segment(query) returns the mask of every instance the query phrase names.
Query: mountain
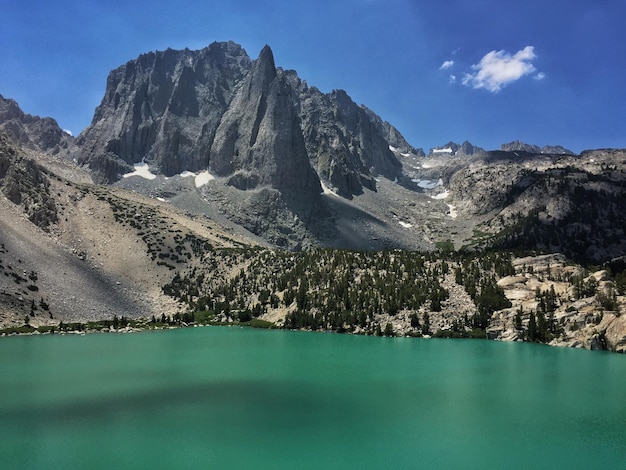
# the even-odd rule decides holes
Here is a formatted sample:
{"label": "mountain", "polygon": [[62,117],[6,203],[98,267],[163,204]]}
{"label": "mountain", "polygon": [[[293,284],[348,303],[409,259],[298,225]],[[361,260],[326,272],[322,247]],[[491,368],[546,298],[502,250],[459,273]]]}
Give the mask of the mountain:
{"label": "mountain", "polygon": [[[256,60],[251,60],[241,47],[232,42],[214,43],[202,50],[167,51],[144,54],[110,73],[103,100],[96,110],[91,125],[81,133],[67,155],[90,168],[95,181],[127,187],[133,183],[136,190],[154,194],[156,185],[124,181],[122,176],[133,172],[133,165],[144,161],[152,172],[163,177],[171,177],[188,172],[210,172],[210,183],[200,190],[201,196],[212,208],[201,207],[203,203],[196,201],[201,213],[214,210],[275,244],[295,248],[318,243],[350,246],[335,221],[345,213],[343,205],[322,197],[322,185],[329,192],[350,200],[366,190],[376,191],[379,176],[392,181],[402,178],[402,164],[390,147],[411,151],[411,147],[396,129],[365,107],[356,105],[343,90],[323,93],[299,78],[296,73],[276,67],[271,49],[265,46]],[[180,195],[180,190],[168,188],[167,195]]]}
{"label": "mountain", "polygon": [[[202,224],[186,216],[184,212],[150,198],[109,186],[93,185],[80,167],[51,155],[22,148],[0,131],[0,328],[16,327],[27,324],[33,327],[59,327],[60,323],[83,322],[125,317],[131,319],[166,313],[173,316],[180,311],[180,305],[162,292],[162,286],[171,281],[175,267],[190,267],[209,262],[212,250],[254,249],[260,241],[236,233],[227,225],[204,220]],[[217,266],[211,268],[219,276],[228,277],[223,273],[229,269],[224,265],[223,269]]]}
{"label": "mountain", "polygon": [[460,145],[454,142],[450,142],[444,145],[439,147],[431,148],[428,157],[442,156],[453,156],[464,157],[482,153],[486,151],[479,147],[472,145],[469,141],[465,141]]}
{"label": "mountain", "polygon": [[503,151],[512,152],[519,151],[526,152],[532,154],[544,154],[567,155],[573,155],[575,153],[559,145],[555,146],[545,146],[541,148],[535,145],[528,144],[518,141],[514,141],[506,144],[502,144],[501,149]]}
{"label": "mountain", "polygon": [[[340,193],[354,194],[360,191],[363,183],[373,188],[372,177],[381,174],[392,179],[400,174],[400,165],[388,147],[388,139],[397,146],[410,147],[396,129],[367,109],[359,107],[342,90],[325,94],[301,81],[294,72],[276,68],[271,50],[267,45],[254,62],[239,45],[229,43],[215,43],[199,51],[168,51],[145,54],[115,70],[109,75],[104,98],[96,110],[92,123],[77,139],[81,162],[87,163],[95,172],[99,181],[114,182],[135,163],[147,161],[159,172],[166,176],[209,169],[220,176],[232,176],[235,172],[265,171],[258,184],[281,184],[275,168],[275,145],[280,145],[281,154],[287,151],[294,154],[293,161],[279,163],[301,167],[297,159],[308,156],[324,182],[336,187]],[[279,128],[286,133],[271,145],[263,139]]]}
{"label": "mountain", "polygon": [[[600,261],[623,253],[619,235],[622,193],[617,171],[610,177],[585,163],[593,156],[577,156],[561,146],[539,147],[516,141],[503,145],[499,151],[487,151],[468,142],[450,143],[431,149],[428,155],[410,145],[392,125],[385,122],[367,107],[356,105],[344,90],[323,93],[300,78],[296,72],[277,67],[271,49],[266,45],[254,61],[235,42],[215,43],[200,51],[166,51],[144,54],[113,71],[108,77],[106,91],[90,125],[77,139],[67,154],[90,168],[93,179],[162,199],[201,216],[230,221],[276,246],[296,250],[317,245],[371,250],[383,248],[432,249],[449,238],[458,248],[471,242],[475,228],[494,235],[488,241],[506,247],[517,243],[529,249],[559,249],[576,258]],[[154,179],[126,178],[140,161],[148,165]],[[619,154],[597,154],[604,167],[622,168]],[[203,184],[179,177],[186,172],[205,174]],[[577,211],[583,191],[589,208],[584,217]],[[528,236],[530,223],[538,236]],[[586,247],[572,248],[583,239]],[[565,179],[556,186],[552,180]]]}
{"label": "mountain", "polygon": [[559,252],[584,263],[606,261],[626,254],[626,244],[622,235],[626,229],[623,222],[626,218],[626,192],[624,188],[626,169],[626,150],[587,150],[580,155],[535,153],[524,151],[490,151],[467,160],[446,163],[438,168],[442,178],[442,185],[446,190],[446,201],[454,206],[459,216],[477,222],[473,229],[489,235],[483,239],[473,238],[472,242],[494,247],[535,250],[543,252]]}
{"label": "mountain", "polygon": [[73,140],[72,136],[60,129],[56,121],[50,117],[42,118],[24,113],[13,99],[7,99],[0,95],[0,131],[2,131],[12,140],[25,148],[57,154],[68,149],[71,145]]}
{"label": "mountain", "polygon": [[216,43],[201,51],[173,50],[145,54],[111,72],[108,77],[105,95],[96,110],[91,124],[76,140],[80,151],[79,162],[88,164],[99,182],[114,182],[124,173],[132,170],[132,164],[146,160],[151,162],[168,177],[186,170],[195,171],[207,168],[209,151],[222,116],[234,96],[234,87],[250,69],[251,61],[241,47],[232,43]]}
{"label": "mountain", "polygon": [[[414,335],[431,334],[448,337],[475,335],[508,340],[526,340],[593,349],[626,350],[626,316],[619,314],[626,304],[626,263],[618,258],[604,265],[604,269],[588,272],[561,254],[519,257],[507,251],[492,251],[479,238],[472,239],[473,249],[458,253],[437,254],[395,250],[359,251],[316,249],[294,253],[269,247],[262,241],[242,234],[235,226],[191,214],[170,204],[113,186],[73,182],[60,175],[74,173],[72,179],[78,181],[83,170],[66,161],[67,168],[58,173],[60,162],[50,154],[27,152],[0,135],[0,190],[20,197],[0,198],[0,329],[26,331],[58,329],[128,330],[127,322],[146,328],[211,320],[223,322],[249,321],[253,317],[290,328],[309,328],[369,334]],[[481,163],[473,161],[487,182],[494,180],[489,172],[515,174],[514,156],[490,155]],[[583,155],[590,170],[626,158],[624,151],[598,151]],[[27,217],[35,200],[47,201],[57,216],[41,224],[37,218]],[[460,208],[457,218],[478,228],[482,218],[478,209]],[[530,194],[516,199],[513,205],[522,203],[542,188],[541,173],[530,178]],[[462,202],[458,181],[448,182],[447,191],[456,194],[450,202]],[[566,173],[573,183],[585,185],[583,171]],[[429,221],[431,229],[454,218]],[[545,170],[552,170],[555,163],[545,159]],[[596,239],[611,242],[611,238],[599,233]],[[19,174],[18,186],[10,173]],[[594,197],[591,187],[585,198]],[[604,181],[602,191],[611,189]],[[562,248],[573,240],[564,239]],[[507,202],[494,205],[497,210]]]}

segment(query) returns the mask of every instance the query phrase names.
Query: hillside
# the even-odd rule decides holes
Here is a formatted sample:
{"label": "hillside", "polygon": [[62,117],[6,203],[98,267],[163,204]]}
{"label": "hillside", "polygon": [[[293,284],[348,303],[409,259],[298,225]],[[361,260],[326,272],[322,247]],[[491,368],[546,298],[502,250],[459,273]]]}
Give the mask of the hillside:
{"label": "hillside", "polygon": [[[252,240],[207,220],[195,220],[161,202],[119,189],[72,182],[52,172],[50,168],[62,168],[76,180],[88,180],[81,170],[53,157],[39,153],[26,154],[0,135],[0,168],[8,166],[7,174],[0,170],[0,187],[3,196],[0,200],[0,258],[2,298],[0,302],[1,326],[22,325],[26,316],[32,325],[49,324],[126,316],[131,318],[174,313],[180,308],[162,293],[161,286],[170,280],[174,253],[187,264],[201,263],[202,255],[198,247],[209,245],[225,249],[254,244]],[[21,185],[16,189],[11,180],[11,172],[21,173]],[[45,211],[38,209],[37,200],[45,201]],[[35,183],[26,182],[25,171]]]}

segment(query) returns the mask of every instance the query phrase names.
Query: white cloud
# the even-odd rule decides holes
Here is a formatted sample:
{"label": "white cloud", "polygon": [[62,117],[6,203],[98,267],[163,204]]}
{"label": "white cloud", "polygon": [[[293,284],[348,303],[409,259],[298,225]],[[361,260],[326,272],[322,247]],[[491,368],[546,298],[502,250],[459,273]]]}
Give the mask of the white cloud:
{"label": "white cloud", "polygon": [[[512,55],[503,50],[497,51],[491,51],[484,56],[479,63],[472,66],[474,73],[469,73],[465,74],[462,83],[476,89],[483,88],[495,93],[499,91],[505,86],[523,77],[536,71],[532,61],[536,56],[533,46],[528,46]],[[543,78],[544,74],[540,73],[536,77]]]}
{"label": "white cloud", "polygon": [[450,75],[450,83],[452,84],[456,83],[457,78],[456,75]]}
{"label": "white cloud", "polygon": [[69,130],[67,129],[63,129],[63,132],[73,137],[73,133]]}
{"label": "white cloud", "polygon": [[545,73],[541,72],[539,73],[533,77],[534,79],[539,81],[544,79],[545,77]]}
{"label": "white cloud", "polygon": [[455,62],[452,60],[446,60],[448,61],[444,61],[442,65],[440,66],[440,70],[445,70],[451,68],[454,64]]}

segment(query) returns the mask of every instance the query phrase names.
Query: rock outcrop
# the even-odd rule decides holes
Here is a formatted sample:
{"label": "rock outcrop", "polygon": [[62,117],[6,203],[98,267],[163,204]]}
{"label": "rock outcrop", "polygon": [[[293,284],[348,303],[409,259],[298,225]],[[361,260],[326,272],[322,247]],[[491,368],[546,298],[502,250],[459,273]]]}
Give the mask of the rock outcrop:
{"label": "rock outcrop", "polygon": [[283,196],[289,198],[310,199],[321,193],[321,185],[310,165],[300,126],[300,119],[294,106],[295,97],[294,92],[283,73],[277,73],[272,52],[267,45],[253,65],[251,71],[240,84],[215,133],[215,138],[210,150],[208,169],[215,175],[228,178],[228,183],[240,190],[248,190],[263,186],[269,186],[280,191]]}
{"label": "rock outcrop", "polygon": [[625,150],[598,150],[586,152],[579,156],[495,151],[472,159],[463,166],[457,162],[441,170],[444,182],[450,193],[449,200],[464,217],[485,219],[481,230],[496,235],[487,242],[501,248],[518,248],[562,253],[580,262],[601,262],[622,255],[626,249],[624,240],[626,213],[626,193],[624,189],[626,169]]}
{"label": "rock outcrop", "polygon": [[15,148],[6,136],[0,132],[0,190],[4,196],[13,203],[22,206],[25,213],[30,221],[41,228],[45,229],[58,220],[57,209],[53,198],[50,193],[48,179],[43,170],[34,160],[25,157],[19,152]]}
{"label": "rock outcrop", "polygon": [[53,119],[49,117],[43,118],[24,113],[13,99],[7,99],[0,95],[0,131],[2,131],[15,143],[25,148],[55,154],[65,151],[72,146],[73,137],[59,127],[57,122]]}
{"label": "rock outcrop", "polygon": [[626,352],[626,317],[624,313],[626,298],[618,293],[614,282],[607,279],[607,272],[603,270],[587,274],[583,267],[571,263],[560,253],[526,257],[513,260],[516,274],[499,279],[498,284],[512,303],[512,307],[494,312],[488,330],[489,338],[507,341],[535,340],[530,337],[530,317],[542,317],[538,324],[547,323],[547,341],[554,346],[560,346],[608,350],[622,353]]}
{"label": "rock outcrop", "polygon": [[111,183],[130,170],[130,165],[143,161],[153,163],[164,175],[174,175],[185,170],[194,171],[207,169],[209,152],[218,126],[233,97],[235,85],[245,76],[251,65],[251,61],[243,49],[232,42],[214,43],[200,51],[170,50],[145,54],[111,72],[108,79],[104,98],[96,110],[91,124],[76,140],[80,150],[79,162],[88,164],[95,173],[98,181]]}

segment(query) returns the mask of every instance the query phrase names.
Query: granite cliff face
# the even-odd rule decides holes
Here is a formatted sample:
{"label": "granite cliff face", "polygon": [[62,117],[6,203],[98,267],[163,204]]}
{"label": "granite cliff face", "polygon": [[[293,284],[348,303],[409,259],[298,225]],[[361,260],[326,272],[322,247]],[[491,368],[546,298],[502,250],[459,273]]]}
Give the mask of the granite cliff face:
{"label": "granite cliff face", "polygon": [[299,96],[298,107],[302,122],[303,134],[309,157],[321,180],[341,196],[349,198],[362,193],[364,188],[376,190],[375,176],[381,175],[390,180],[395,180],[403,174],[401,164],[389,147],[411,148],[399,132],[367,108],[356,105],[343,90],[336,90],[329,94],[323,94],[317,88],[308,86],[291,73],[291,81]]}
{"label": "granite cliff face", "polygon": [[462,165],[457,164],[442,168],[443,182],[449,191],[448,201],[455,206],[461,216],[480,223],[480,230],[493,235],[482,242],[490,246],[562,253],[580,262],[603,262],[623,255],[626,251],[624,239],[626,214],[626,152],[622,150],[600,150],[586,151],[578,156],[567,154],[529,153],[521,150],[506,152],[488,152]]}
{"label": "granite cliff face", "polygon": [[321,192],[319,181],[310,165],[300,125],[300,119],[294,106],[295,94],[284,74],[277,72],[271,50],[266,46],[248,74],[238,86],[229,107],[224,114],[216,131],[208,162],[208,170],[215,175],[229,178],[227,183],[241,190],[248,190],[263,186],[269,186],[280,191],[286,198],[313,198]]}
{"label": "granite cliff face", "polygon": [[[76,140],[76,147],[68,153],[71,158],[89,167],[95,181],[112,184],[133,170],[133,164],[145,162],[152,172],[163,177],[170,177],[187,172],[210,172],[210,182],[199,191],[203,200],[229,219],[277,245],[293,248],[325,240],[332,244],[338,235],[334,222],[336,211],[344,209],[322,197],[323,189],[347,199],[377,189],[377,176],[394,182],[403,175],[402,165],[393,149],[413,150],[397,130],[364,106],[357,106],[343,90],[326,94],[300,80],[296,73],[276,67],[271,49],[266,45],[256,60],[251,60],[241,47],[232,42],[214,43],[200,51],[168,51],[145,54],[110,73],[104,98],[96,110],[92,123]],[[152,193],[158,190],[140,185],[131,189]],[[160,192],[171,197],[179,189]],[[201,214],[210,209],[199,208]]]}
{"label": "granite cliff face", "polygon": [[501,145],[501,150],[511,152],[519,151],[534,154],[573,155],[575,153],[559,145],[553,146],[548,145],[540,148],[539,146],[533,145],[518,141],[514,141],[509,143]]}
{"label": "granite cliff face", "polygon": [[173,50],[145,54],[111,72],[108,79],[104,98],[96,110],[91,125],[76,139],[80,152],[79,162],[88,164],[100,182],[113,182],[132,169],[131,164],[143,161],[150,161],[164,174],[170,176],[186,170],[193,171],[206,169],[210,150],[218,126],[233,97],[235,85],[244,77],[251,65],[250,59],[240,46],[230,43],[215,43],[201,51]]}
{"label": "granite cliff face", "polygon": [[276,68],[271,50],[267,45],[253,62],[243,49],[234,43],[214,43],[200,51],[168,51],[145,54],[109,74],[105,95],[90,125],[77,139],[80,154],[79,161],[87,164],[95,172],[97,181],[112,183],[131,170],[131,164],[145,161],[165,176],[208,169],[217,176],[228,178],[233,186],[245,190],[268,185],[287,195],[291,186],[297,186],[299,193],[319,190],[318,178],[346,197],[361,193],[364,187],[375,189],[374,177],[380,175],[393,179],[401,175],[401,165],[389,146],[411,148],[398,131],[366,108],[357,106],[343,90],[325,94],[301,81],[294,72]]}
{"label": "granite cliff face", "polygon": [[472,144],[468,141],[465,141],[460,145],[454,142],[450,142],[442,146],[430,149],[429,157],[440,155],[440,156],[461,157],[466,157],[481,154],[485,152],[485,150]]}

